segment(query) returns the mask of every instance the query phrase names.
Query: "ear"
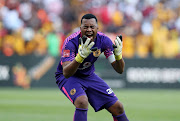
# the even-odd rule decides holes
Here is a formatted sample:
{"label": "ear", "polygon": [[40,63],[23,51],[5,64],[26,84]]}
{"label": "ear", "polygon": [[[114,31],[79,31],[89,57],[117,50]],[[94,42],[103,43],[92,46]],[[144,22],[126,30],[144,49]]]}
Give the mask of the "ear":
{"label": "ear", "polygon": [[97,25],[97,31],[99,28],[98,23]]}

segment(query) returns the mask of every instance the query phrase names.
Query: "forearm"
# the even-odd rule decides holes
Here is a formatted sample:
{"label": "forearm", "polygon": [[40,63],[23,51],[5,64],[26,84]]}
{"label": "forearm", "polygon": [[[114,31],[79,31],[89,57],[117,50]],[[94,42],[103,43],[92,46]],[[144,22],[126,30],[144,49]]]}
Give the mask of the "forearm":
{"label": "forearm", "polygon": [[72,76],[76,73],[77,70],[80,65],[80,63],[79,63],[75,60],[71,61],[73,62],[64,62],[63,65],[63,74],[65,78],[68,78]]}
{"label": "forearm", "polygon": [[111,63],[114,69],[117,73],[122,74],[124,71],[125,63],[123,59],[122,57],[122,59],[114,61],[115,62]]}

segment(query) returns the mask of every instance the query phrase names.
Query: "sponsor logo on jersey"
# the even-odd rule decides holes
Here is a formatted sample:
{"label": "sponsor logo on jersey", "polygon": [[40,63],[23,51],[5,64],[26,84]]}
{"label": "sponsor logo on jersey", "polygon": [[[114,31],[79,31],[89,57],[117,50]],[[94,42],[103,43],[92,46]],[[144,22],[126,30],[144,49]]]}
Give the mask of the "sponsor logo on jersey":
{"label": "sponsor logo on jersey", "polygon": [[101,51],[102,50],[98,49],[97,50],[93,52],[93,56],[95,57],[99,57],[101,53]]}
{"label": "sponsor logo on jersey", "polygon": [[70,55],[70,50],[64,50],[63,53],[63,57],[69,57]]}
{"label": "sponsor logo on jersey", "polygon": [[72,90],[71,88],[70,94],[73,95],[76,93],[76,89],[74,87]]}
{"label": "sponsor logo on jersey", "polygon": [[83,70],[91,66],[92,65],[91,62],[86,62],[84,63],[82,68],[78,68],[78,70]]}
{"label": "sponsor logo on jersey", "polygon": [[105,91],[109,94],[113,93],[113,90],[110,88]]}

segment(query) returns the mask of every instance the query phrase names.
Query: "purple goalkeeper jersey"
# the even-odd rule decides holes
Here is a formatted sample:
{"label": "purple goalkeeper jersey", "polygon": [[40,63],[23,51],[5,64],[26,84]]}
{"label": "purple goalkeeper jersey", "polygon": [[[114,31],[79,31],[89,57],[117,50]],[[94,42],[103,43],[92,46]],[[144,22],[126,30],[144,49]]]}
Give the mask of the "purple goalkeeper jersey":
{"label": "purple goalkeeper jersey", "polygon": [[[94,63],[102,52],[104,52],[104,54],[106,57],[107,58],[114,53],[112,51],[114,50],[112,44],[113,44],[110,38],[107,37],[104,33],[100,32],[98,32],[94,42],[95,42],[94,46],[92,48],[96,47],[99,49],[92,53],[86,58],[84,60],[80,65],[77,71],[74,75],[75,76],[81,77],[82,76],[88,76],[95,72]],[[81,36],[81,31],[78,31],[69,36],[64,42],[64,44],[62,50],[62,54],[58,67],[57,66],[56,78],[62,77],[63,70],[62,67],[62,63],[66,61],[73,61],[78,52],[79,43],[79,39],[82,35]]]}

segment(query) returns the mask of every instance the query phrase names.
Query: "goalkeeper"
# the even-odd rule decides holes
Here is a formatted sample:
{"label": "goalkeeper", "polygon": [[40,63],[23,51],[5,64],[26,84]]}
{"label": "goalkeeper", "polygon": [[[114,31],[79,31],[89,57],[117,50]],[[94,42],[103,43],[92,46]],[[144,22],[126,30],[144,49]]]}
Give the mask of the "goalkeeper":
{"label": "goalkeeper", "polygon": [[116,72],[120,74],[123,73],[124,68],[125,64],[122,55],[122,36],[118,36],[115,40],[115,46],[112,42],[104,33],[98,32],[98,25],[97,19],[94,15],[90,14],[86,14],[81,18],[81,22],[80,31],[77,32],[71,35],[65,40],[62,51],[62,56],[58,65],[56,75],[56,82],[59,88],[64,94],[73,104],[75,106],[75,110],[74,117],[73,121],[87,121],[88,102],[93,107],[96,112],[102,109],[105,109],[112,114],[114,121],[128,121],[122,103],[118,99],[110,87],[106,84],[104,80],[103,80],[94,73],[95,68],[94,67],[94,63],[98,58],[101,53],[104,52],[104,54],[109,61]]}

